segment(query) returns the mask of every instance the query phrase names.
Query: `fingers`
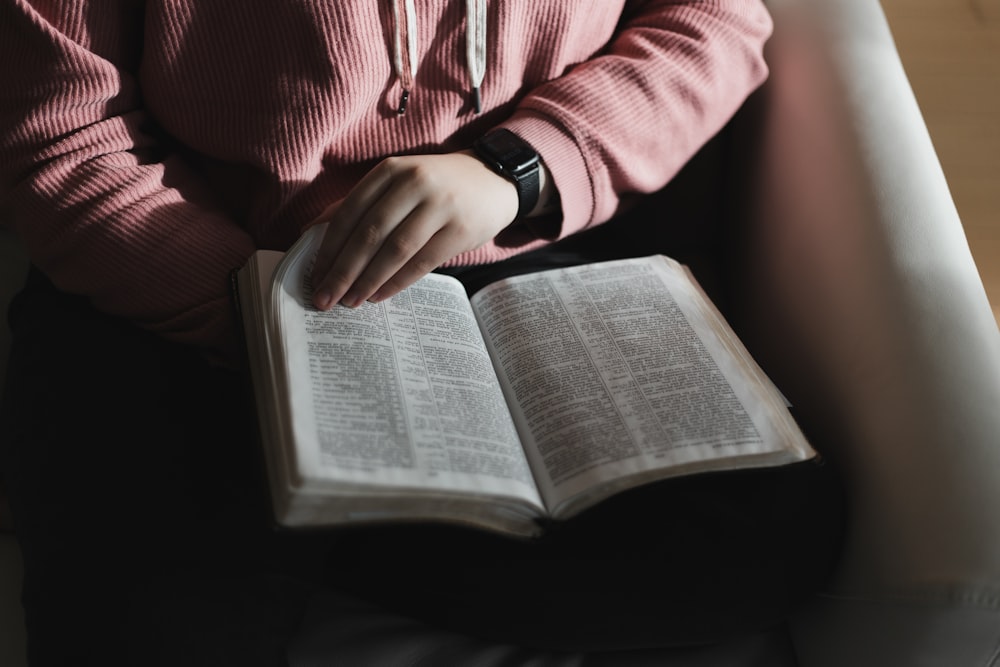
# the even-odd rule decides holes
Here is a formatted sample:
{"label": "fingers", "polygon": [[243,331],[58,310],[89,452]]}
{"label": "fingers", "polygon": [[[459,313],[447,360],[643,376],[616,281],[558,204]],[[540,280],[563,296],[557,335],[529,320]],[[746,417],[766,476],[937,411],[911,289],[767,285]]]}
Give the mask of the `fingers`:
{"label": "fingers", "polygon": [[[384,285],[407,265],[413,262],[422,269],[421,275],[428,273],[449,257],[440,255],[442,239],[431,245],[432,238],[441,234],[446,239],[451,233],[444,231],[448,228],[445,212],[438,207],[424,203],[415,209],[380,242],[378,250],[342,298],[342,304],[353,308],[367,300],[379,301],[391,295],[385,292]],[[345,249],[345,254],[356,251],[349,241]],[[364,244],[369,239],[361,239]]]}
{"label": "fingers", "polygon": [[377,302],[390,298],[438,267],[453,255],[451,249],[455,243],[454,234],[450,228],[446,228],[437,232],[418,253],[414,255],[393,275],[382,283],[380,288],[367,299],[371,301]]}
{"label": "fingers", "polygon": [[386,159],[365,176],[340,204],[328,209],[329,221],[313,270],[314,306],[324,311],[338,303],[354,308],[367,300],[378,301],[393,295],[454,256],[477,247],[492,238],[514,218],[517,208],[516,193],[512,185],[469,155],[455,153],[442,155],[412,156]]}
{"label": "fingers", "polygon": [[358,223],[373,205],[391,185],[391,170],[381,169],[381,165],[367,174],[343,200],[327,209],[320,217],[319,222],[325,220],[329,223],[317,255],[312,275],[314,287],[314,306],[325,310],[339,301],[347,287],[342,284],[354,277],[337,262],[349,238],[353,234]]}
{"label": "fingers", "polygon": [[411,188],[401,187],[394,174],[392,162],[388,159],[366,175],[330,216],[329,224],[318,254],[313,274],[315,288],[314,305],[323,310],[339,303],[354,306],[359,305],[365,298],[357,299],[352,292],[348,303],[347,293],[375,256],[379,254],[388,238],[420,203],[420,196]]}

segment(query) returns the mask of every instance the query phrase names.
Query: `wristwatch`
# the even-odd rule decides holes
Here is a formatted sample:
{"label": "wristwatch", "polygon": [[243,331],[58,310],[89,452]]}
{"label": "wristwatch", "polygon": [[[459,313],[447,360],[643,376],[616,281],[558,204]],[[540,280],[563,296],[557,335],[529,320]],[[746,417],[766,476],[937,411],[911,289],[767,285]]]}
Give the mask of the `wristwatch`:
{"label": "wristwatch", "polygon": [[473,149],[478,158],[503,177],[513,182],[517,191],[519,202],[517,217],[522,218],[534,209],[539,197],[540,181],[540,159],[538,153],[526,142],[505,127],[488,132],[474,142]]}

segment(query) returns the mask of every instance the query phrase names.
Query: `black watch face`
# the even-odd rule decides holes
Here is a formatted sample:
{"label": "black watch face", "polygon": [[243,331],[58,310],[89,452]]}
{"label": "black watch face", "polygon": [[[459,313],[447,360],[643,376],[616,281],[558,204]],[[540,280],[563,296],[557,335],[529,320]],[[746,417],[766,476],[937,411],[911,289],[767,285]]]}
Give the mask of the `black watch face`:
{"label": "black watch face", "polygon": [[538,161],[537,153],[510,131],[502,130],[490,134],[483,143],[503,170],[516,175],[534,167]]}

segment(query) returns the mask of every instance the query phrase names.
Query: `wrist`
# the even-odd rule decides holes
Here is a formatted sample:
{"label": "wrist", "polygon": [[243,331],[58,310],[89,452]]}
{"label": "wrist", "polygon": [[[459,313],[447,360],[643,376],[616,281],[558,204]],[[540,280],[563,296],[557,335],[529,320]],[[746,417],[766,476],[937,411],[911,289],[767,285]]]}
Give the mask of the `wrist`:
{"label": "wrist", "polygon": [[475,141],[471,153],[497,174],[512,184],[516,190],[518,201],[516,219],[534,216],[547,210],[552,199],[552,187],[548,172],[539,155],[531,145],[506,128],[500,128],[489,132]]}

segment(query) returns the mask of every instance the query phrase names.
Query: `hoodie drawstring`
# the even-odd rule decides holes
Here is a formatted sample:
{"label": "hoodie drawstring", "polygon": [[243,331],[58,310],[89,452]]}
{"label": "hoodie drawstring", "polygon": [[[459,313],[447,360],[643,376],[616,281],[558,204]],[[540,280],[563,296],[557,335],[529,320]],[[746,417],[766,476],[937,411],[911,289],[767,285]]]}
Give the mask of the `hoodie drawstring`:
{"label": "hoodie drawstring", "polygon": [[[401,114],[405,113],[413,87],[418,63],[416,43],[417,32],[415,4],[413,0],[392,0],[393,30],[393,61],[395,73],[401,85],[402,91],[397,113]],[[466,67],[469,78],[472,103],[476,113],[481,112],[481,102],[480,89],[485,75],[486,63],[486,0],[466,0]]]}
{"label": "hoodie drawstring", "polygon": [[486,0],[467,0],[466,57],[467,72],[469,76],[474,109],[476,113],[481,113],[481,103],[480,88],[485,75],[486,61]]}
{"label": "hoodie drawstring", "polygon": [[[396,75],[401,84],[402,93],[397,113],[401,114],[405,113],[409,97],[413,84],[417,68],[416,41],[416,16],[414,0],[393,0],[392,4],[394,31],[394,67]],[[404,55],[403,44],[405,36],[406,50]]]}

